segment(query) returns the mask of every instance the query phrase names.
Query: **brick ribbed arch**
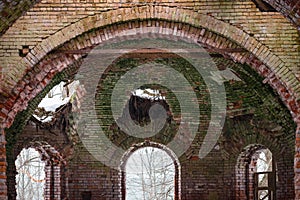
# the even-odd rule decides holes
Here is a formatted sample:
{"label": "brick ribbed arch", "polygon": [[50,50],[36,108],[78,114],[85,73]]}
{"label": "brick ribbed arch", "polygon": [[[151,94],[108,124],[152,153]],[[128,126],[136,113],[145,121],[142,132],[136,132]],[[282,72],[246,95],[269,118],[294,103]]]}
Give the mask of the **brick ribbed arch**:
{"label": "brick ribbed arch", "polygon": [[[275,157],[279,160],[281,159],[280,156],[278,149],[274,148],[270,148],[266,146],[264,146],[260,144],[251,144],[245,147],[244,147],[242,151],[239,155],[237,161],[235,169],[236,182],[235,186],[236,190],[236,199],[241,200],[251,199],[253,199],[254,195],[254,185],[253,187],[254,179],[254,171],[248,169],[253,155],[259,150],[264,149],[269,149]],[[248,180],[248,183],[246,183],[246,180]],[[250,170],[247,172],[245,171]]]}
{"label": "brick ribbed arch", "polygon": [[[268,79],[264,80],[269,83],[278,93],[291,112],[295,121],[300,123],[300,117],[297,115],[300,113],[299,106],[297,101],[300,97],[300,86],[296,77],[285,65],[285,63],[276,55],[271,52],[268,48],[253,37],[249,35],[239,28],[207,15],[200,14],[196,12],[189,10],[177,8],[172,8],[164,6],[146,5],[148,6],[137,6],[133,8],[122,8],[101,13],[83,19],[65,28],[44,40],[29,53],[20,63],[18,68],[28,70],[27,77],[31,69],[45,58],[46,55],[74,38],[92,30],[110,25],[127,21],[158,19],[158,23],[162,23],[162,21],[178,22],[188,24],[187,29],[179,32],[177,27],[171,25],[171,32],[167,32],[160,31],[160,33],[170,35],[176,35],[186,37],[197,37],[200,33],[191,31],[190,26],[197,28],[202,28],[220,36],[226,38],[230,41],[243,48],[256,58],[256,65],[259,65],[256,70]],[[6,95],[10,97],[6,101],[0,117],[5,118],[3,127],[9,127],[13,121],[15,114],[26,107],[26,102],[32,98],[31,91],[21,95],[27,85],[21,82],[12,91],[7,91]],[[107,31],[98,43],[116,36],[122,34],[120,29]],[[23,102],[23,106],[14,107],[14,104],[19,100]],[[210,43],[215,48],[223,48],[215,43]],[[246,60],[237,56],[236,60]],[[91,41],[95,45],[98,41]],[[124,27],[125,30],[131,27]],[[79,45],[78,49],[82,49]],[[166,25],[162,24],[162,27]]]}
{"label": "brick ribbed arch", "polygon": [[[64,50],[63,47],[68,45],[76,49],[85,49],[96,45],[111,38],[124,34],[124,30],[130,29],[136,33],[143,32],[154,32],[165,35],[172,36],[172,35],[191,38],[201,43],[212,47],[216,50],[230,47],[233,48],[239,47],[245,49],[247,53],[221,53],[229,55],[237,61],[250,64],[260,74],[265,78],[264,82],[269,84],[276,90],[298,124],[297,133],[300,132],[299,104],[298,99],[300,94],[298,93],[299,87],[298,81],[294,74],[286,67],[284,62],[276,55],[272,53],[269,49],[257,40],[236,27],[207,15],[203,15],[193,11],[184,9],[161,6],[150,5],[131,8],[122,8],[101,13],[83,19],[65,28],[46,39],[39,45],[34,48],[19,64],[20,69],[26,69],[27,73],[12,90],[7,92],[8,97],[6,101],[2,106],[0,116],[3,120],[2,128],[9,127],[13,122],[14,118],[18,112],[26,108],[29,101],[46,86],[55,74],[81,58],[82,54],[65,54],[56,50]],[[300,161],[296,155],[295,165],[300,167]],[[300,175],[296,174],[296,182],[300,179]],[[300,141],[297,146],[300,150]],[[127,26],[122,26],[122,24],[127,24]],[[79,38],[84,38],[81,42]]]}
{"label": "brick ribbed arch", "polygon": [[[25,146],[19,146],[16,150],[15,155],[17,156],[24,149],[32,148],[39,152],[41,156],[41,160],[45,162],[45,179],[44,198],[45,200],[56,199],[62,199],[66,196],[65,185],[66,185],[64,177],[64,169],[66,162],[61,154],[52,146],[46,142],[40,141],[36,141],[34,142],[30,142],[23,145]],[[9,194],[10,198],[16,198],[15,184],[9,184]],[[9,171],[14,174],[10,174],[11,177],[16,177],[16,171],[15,166],[14,164],[14,169]],[[16,160],[16,157],[13,159]]]}

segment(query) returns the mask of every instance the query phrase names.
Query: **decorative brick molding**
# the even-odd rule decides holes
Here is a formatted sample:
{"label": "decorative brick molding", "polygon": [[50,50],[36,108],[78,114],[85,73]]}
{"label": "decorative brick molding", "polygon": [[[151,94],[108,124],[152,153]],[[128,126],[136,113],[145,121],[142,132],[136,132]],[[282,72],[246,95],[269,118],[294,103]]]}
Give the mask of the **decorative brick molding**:
{"label": "decorative brick molding", "polygon": [[[210,30],[223,34],[222,31],[226,30],[225,37],[227,33],[230,39],[232,34],[244,41],[244,35],[239,36],[242,32],[247,35],[251,35],[250,40],[255,38],[269,48],[263,50],[271,50],[274,54],[282,59],[282,55],[284,48],[289,48],[291,52],[287,53],[285,62],[294,60],[293,63],[288,63],[288,68],[280,66],[278,69],[287,70],[287,74],[283,81],[290,77],[288,83],[292,86],[295,81],[290,74],[299,72],[292,69],[293,68],[297,69],[297,63],[294,63],[297,57],[293,49],[295,46],[286,46],[285,42],[290,43],[291,38],[287,37],[283,44],[282,38],[277,35],[277,30],[270,30],[270,37],[278,38],[278,45],[274,45],[274,42],[268,40],[268,38],[258,31],[252,31],[251,27],[247,27],[243,20],[233,18],[229,24],[224,16],[224,19],[220,13],[220,17],[207,15],[201,11],[200,13],[190,10],[167,6],[158,4],[158,6],[154,5],[134,4],[134,9],[131,11],[132,6],[117,9],[82,17],[64,27],[56,26],[57,30],[52,33],[41,42],[33,42],[38,45],[31,47],[33,52],[28,58],[32,62],[36,62],[41,59],[42,54],[50,51],[58,45],[63,44],[63,40],[66,41],[91,29],[107,25],[116,22],[118,23],[124,21],[135,19],[155,19],[170,20],[188,23],[207,28]],[[19,60],[15,63],[8,62],[3,64],[14,65],[19,69],[15,71],[13,70],[5,71],[6,78],[4,82],[5,90],[3,89],[4,93],[10,94],[10,87],[14,85],[13,81],[17,80],[23,76],[23,72],[30,68],[31,64],[27,64]],[[224,7],[230,12],[239,11],[243,8],[251,8],[251,11],[254,11],[248,1],[245,5],[240,5],[236,8],[234,4],[232,8],[228,5]],[[263,21],[261,25],[255,29],[265,26],[267,22]],[[285,25],[281,18],[277,20],[273,22],[280,22]],[[179,17],[174,17],[177,12],[181,14]],[[289,54],[296,56],[295,57],[288,58]],[[262,14],[258,19],[264,19]],[[13,37],[8,32],[8,38]],[[9,42],[4,42],[8,45],[13,45]],[[237,24],[242,22],[242,27]],[[110,16],[119,16],[117,17],[110,18]],[[284,29],[291,28],[283,26]],[[264,54],[269,52],[258,52]],[[255,47],[255,43],[250,45]],[[294,37],[293,34],[288,37]],[[88,5],[82,4],[83,7]],[[274,19],[278,18],[277,14]],[[276,75],[280,76],[281,72]],[[29,15],[34,13],[29,12]],[[218,28],[222,29],[224,30],[218,30]],[[44,6],[43,4],[38,6]],[[215,9],[213,6],[211,9]],[[7,56],[11,56],[9,53]],[[235,21],[238,23],[233,23]],[[252,22],[247,24],[252,24]]]}

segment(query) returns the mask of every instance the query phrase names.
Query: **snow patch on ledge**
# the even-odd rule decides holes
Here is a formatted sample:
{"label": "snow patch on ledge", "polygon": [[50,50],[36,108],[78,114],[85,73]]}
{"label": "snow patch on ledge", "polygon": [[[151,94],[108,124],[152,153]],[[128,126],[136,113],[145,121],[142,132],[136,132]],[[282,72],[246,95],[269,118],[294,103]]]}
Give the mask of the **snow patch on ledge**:
{"label": "snow patch on ledge", "polygon": [[161,95],[159,90],[155,90],[147,88],[148,89],[141,90],[143,89],[138,89],[133,91],[132,94],[132,95],[147,99],[154,100],[165,100],[165,96],[163,96]]}

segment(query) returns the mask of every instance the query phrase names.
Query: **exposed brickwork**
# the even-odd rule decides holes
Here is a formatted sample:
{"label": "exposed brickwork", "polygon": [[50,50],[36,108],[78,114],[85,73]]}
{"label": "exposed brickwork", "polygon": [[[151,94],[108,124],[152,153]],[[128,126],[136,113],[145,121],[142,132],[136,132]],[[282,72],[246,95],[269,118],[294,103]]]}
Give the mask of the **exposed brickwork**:
{"label": "exposed brickwork", "polygon": [[[222,138],[218,142],[219,148],[214,149],[204,160],[197,160],[197,153],[205,131],[201,131],[191,149],[184,155],[179,158],[179,162],[181,166],[181,199],[214,199],[222,197],[224,199],[234,199],[237,195],[232,189],[235,184],[236,168],[236,164],[243,148],[250,144],[261,144],[268,147],[277,157],[280,164],[278,168],[283,173],[279,173],[281,182],[279,185],[278,196],[287,199],[293,199],[293,171],[292,154],[294,142],[293,132],[294,128],[290,127],[291,120],[288,113],[273,95],[269,89],[261,85],[261,78],[257,80],[251,71],[246,72],[242,66],[218,57],[215,61],[220,68],[229,67],[235,71],[244,82],[235,81],[226,83],[228,102],[228,117]],[[63,147],[66,141],[63,134],[57,129],[55,132],[57,136],[53,138],[53,132],[41,129],[29,124],[24,129],[15,144],[20,144],[16,151],[21,148],[31,140],[39,140],[46,141],[61,151],[62,156],[67,158],[67,163],[66,167],[60,168],[60,171],[67,172],[68,181],[66,185],[69,196],[69,199],[79,200],[83,195],[91,194],[92,199],[120,199],[121,193],[121,177],[119,172],[103,165],[96,160],[90,155],[82,144],[78,143],[74,146],[74,153],[70,154]],[[30,102],[28,108],[32,112],[34,108]],[[269,115],[265,122],[261,123],[261,117],[264,118]],[[64,188],[63,184],[59,187],[55,187],[57,191]],[[207,127],[207,122],[203,121],[203,128]],[[279,120],[282,128],[277,130]],[[244,96],[241,103],[237,104],[240,100],[240,96]],[[250,121],[246,120],[248,115],[252,116]],[[118,74],[117,68],[113,68],[114,72]],[[203,109],[202,113],[205,114],[208,109]],[[10,178],[14,178],[14,174],[10,174]],[[275,114],[272,110],[273,108],[277,110]],[[197,74],[191,73],[192,78]],[[259,85],[251,85],[253,82]],[[47,194],[51,194],[51,190],[49,190]],[[108,75],[105,79],[110,80]],[[266,98],[266,94],[271,95]],[[77,130],[72,128],[72,132]],[[251,77],[249,80],[245,77]],[[114,77],[114,73],[110,75]],[[162,143],[163,141],[156,141]]]}
{"label": "exposed brickwork", "polygon": [[[15,199],[16,195],[15,185],[16,185],[15,179],[16,171],[14,162],[22,149],[31,147],[37,150],[41,154],[41,158],[45,163],[45,176],[46,174],[45,183],[44,196],[46,200],[51,200],[53,199],[58,200],[63,199],[67,197],[66,190],[65,168],[66,162],[60,153],[53,147],[54,146],[67,156],[71,156],[67,151],[69,143],[66,143],[66,137],[63,132],[56,128],[54,128],[50,131],[49,129],[38,127],[40,126],[36,125],[31,121],[29,126],[28,124],[23,131],[23,133],[18,136],[18,138],[13,145],[9,143],[11,151],[8,152],[8,168],[7,172],[8,180],[8,187],[9,199]],[[46,142],[52,143],[53,146],[50,145]],[[54,139],[53,135],[57,136]]]}
{"label": "exposed brickwork", "polygon": [[[64,56],[63,59],[55,54],[44,60],[40,66],[43,66],[43,70],[41,75],[36,75],[33,73],[29,77],[27,76],[23,83],[37,84],[40,81],[34,81],[33,82],[34,78],[38,79],[43,80],[40,86],[35,86],[33,85],[29,88],[37,88],[37,92],[32,92],[32,94],[36,93],[42,90],[42,88],[46,86],[54,75],[55,75],[56,71],[60,71],[65,68],[70,64],[75,61],[81,57],[76,55]],[[72,49],[72,47],[77,46],[83,49],[92,45],[94,40],[94,42],[106,40],[100,35],[105,36],[105,33],[110,32],[111,28],[107,28],[106,30],[100,30],[99,34],[95,34],[91,33],[87,35],[81,37],[82,39],[79,38],[70,43],[69,48]],[[252,57],[246,54],[243,56],[238,53],[227,54],[227,55],[233,57],[236,61],[247,62],[256,68],[263,76],[267,77],[272,73],[268,69],[263,63]],[[212,36],[208,31],[205,35],[205,29],[203,29],[202,34],[200,41],[202,41],[211,46],[220,46],[218,42],[214,39],[219,37]],[[20,99],[24,108],[27,106],[24,100],[28,99],[28,96],[23,95],[26,99]],[[237,45],[228,43],[225,42],[225,47],[237,47]],[[82,43],[81,41],[89,41],[85,38],[90,38],[92,37],[97,37],[100,39],[88,39],[92,42],[85,43],[87,42]],[[278,84],[274,87],[275,89],[282,82],[277,79],[277,81],[273,81]],[[130,22],[127,26],[131,27],[136,24],[133,21],[132,25]],[[286,99],[293,98],[292,95],[287,95]],[[280,92],[285,92],[288,94],[289,90],[284,89],[284,90]],[[50,66],[46,68],[43,63],[47,64]],[[40,69],[36,71],[40,74]],[[65,45],[67,48],[68,50],[68,45]],[[59,55],[65,55],[60,53],[59,53]],[[56,62],[54,58],[58,59]],[[185,31],[185,28],[181,29]],[[270,79],[266,79],[267,82]],[[16,107],[19,104],[15,104]],[[62,63],[58,65],[57,63]],[[271,78],[276,78],[275,76]],[[26,79],[29,79],[28,82]],[[22,98],[22,94],[20,97]],[[104,34],[102,35],[101,32]]]}
{"label": "exposed brickwork", "polygon": [[[294,39],[298,37],[297,31],[281,15],[273,13],[272,15],[260,13],[253,2],[211,2],[188,2],[183,6],[193,8],[199,13],[197,17],[193,11],[189,11],[163,6],[165,3],[161,2],[161,6],[141,6],[144,4],[138,4],[132,12],[131,7],[127,8],[127,4],[121,5],[125,8],[104,12],[98,12],[107,9],[104,4],[99,3],[98,7],[89,7],[90,4],[81,3],[82,10],[69,3],[59,6],[53,1],[53,7],[48,8],[50,2],[38,4],[15,24],[1,39],[1,43],[6,50],[1,55],[10,58],[0,62],[5,66],[4,70],[5,74],[13,72],[7,78],[5,82],[8,80],[7,87],[16,83],[11,82],[10,77],[14,80],[18,77],[22,76],[28,66],[24,63],[19,63],[20,59],[18,50],[24,45],[29,45],[30,49],[36,48],[34,54],[37,59],[36,61],[42,59],[37,55],[41,50],[47,52],[71,38],[83,32],[93,28],[112,23],[134,19],[156,18],[186,22],[192,24],[197,23],[197,26],[202,26],[215,31],[220,32],[219,27],[224,30],[228,30],[229,38],[237,32],[234,28],[239,28],[241,33],[244,31],[260,41],[284,60],[286,65],[296,73],[298,73],[299,64],[298,51],[299,42]],[[45,17],[43,10],[47,10],[49,16],[48,23],[38,18]],[[10,71],[9,66],[19,65],[18,69],[14,72]],[[22,27],[24,38],[15,35]],[[283,35],[277,34],[282,30],[287,32]],[[170,13],[179,13],[181,16],[172,15]],[[34,23],[27,23],[28,20],[37,21]],[[85,10],[90,10],[89,18]],[[118,6],[118,4],[109,4],[113,7]],[[73,15],[75,10],[79,10],[75,16]],[[106,16],[118,16],[111,19]],[[230,12],[235,13],[241,13],[238,15],[234,14],[230,15]],[[202,20],[193,21],[194,17]],[[31,35],[38,30],[39,34]],[[232,25],[233,29],[226,27]],[[221,12],[224,10],[228,10],[228,12]],[[184,15],[193,17],[183,17]],[[107,20],[97,20],[103,18]],[[38,43],[41,47],[36,47]],[[211,17],[206,14],[213,15]],[[51,28],[49,31],[49,23]],[[30,56],[34,61],[34,57]],[[41,34],[45,32],[45,35]],[[48,38],[48,40],[43,39]]]}
{"label": "exposed brickwork", "polygon": [[[18,1],[20,2],[14,1],[3,1],[1,7],[1,16],[2,26],[0,29],[2,34],[3,33],[7,30],[10,25],[35,4],[41,1]],[[297,0],[290,1],[284,0],[261,0],[268,3],[279,12],[280,12],[289,19],[297,26],[299,27],[299,17],[300,15],[299,4]],[[106,6],[102,3],[107,3],[106,1],[94,1],[97,7],[98,6]],[[190,6],[194,3],[184,2],[186,3],[181,3],[181,4]],[[115,2],[115,6],[115,7],[121,4],[123,2],[119,1],[121,2]],[[53,0],[53,3],[64,3],[63,1],[59,2],[54,2]],[[65,9],[65,11],[70,10],[72,10],[72,9]],[[110,2],[108,3],[113,4],[114,2]],[[86,3],[82,1],[81,1],[80,3]],[[86,12],[82,12],[83,15]],[[75,11],[75,9],[73,9],[73,11]]]}
{"label": "exposed brickwork", "polygon": [[[79,40],[74,40],[79,44],[72,44],[69,48],[73,50],[75,46],[78,49],[83,49],[99,43],[119,34],[121,35],[132,34],[126,31],[132,29],[132,27],[136,26],[140,27],[141,31],[145,33],[149,32],[166,34],[171,35],[179,35],[186,36],[213,47],[224,48],[230,47],[235,48],[238,44],[227,42],[219,36],[212,34],[204,29],[194,29],[187,25],[183,26],[182,31],[177,31],[179,24],[167,25],[153,22],[152,24],[164,28],[162,29],[152,29],[148,27],[148,24],[145,20],[145,23],[129,23],[122,25],[117,25],[101,30],[96,34],[88,34],[82,37],[82,40],[88,42],[83,42]],[[54,69],[59,71],[66,67],[70,64],[72,59],[79,59],[75,56],[59,57],[56,54],[57,62],[49,62],[50,59],[46,58],[39,66],[43,66],[43,71],[41,71],[39,76],[35,75],[36,72],[30,73],[30,76],[24,76],[28,80],[24,80],[12,91],[14,92],[7,95],[13,95],[11,98],[6,100],[6,104],[2,111],[4,116],[8,116],[6,122],[8,125],[12,123],[12,119],[18,111],[23,109],[27,106],[26,102],[32,98],[33,98],[35,93],[26,90],[25,87],[32,88],[29,90],[36,88],[39,92],[47,83],[47,79],[43,79],[47,73],[48,81],[53,77],[55,71],[49,69]],[[296,85],[297,79],[290,72],[279,58],[271,53],[265,46],[259,43],[253,38],[252,39],[242,33],[237,36],[233,36],[238,43],[245,43],[244,48],[248,48],[261,59],[265,61],[265,65],[266,69],[262,75],[266,77],[271,77],[276,80],[285,87],[290,88],[283,90],[291,94],[287,97],[283,96],[283,100],[289,107],[288,99],[296,99],[292,101],[296,103],[298,90],[294,91],[292,90],[291,85],[295,85],[295,89],[299,89]],[[233,53],[231,56],[236,60],[243,62],[245,62],[248,54]],[[28,64],[33,65],[39,61],[35,59],[31,53],[26,57]],[[44,80],[41,87],[32,86],[37,82],[28,81],[35,78],[39,81]],[[43,57],[45,53],[44,51],[38,51],[41,53],[36,53],[38,57]],[[288,85],[282,84],[282,81],[286,78],[289,80]],[[258,62],[256,67],[259,68],[262,62]],[[248,38],[246,43],[241,38]],[[291,110],[297,115],[298,111],[297,110]],[[73,31],[69,30],[65,33],[72,33]],[[62,42],[57,42],[57,45],[64,42],[65,38]],[[48,67],[44,67],[44,64],[51,65]],[[8,106],[14,106],[16,108],[12,109]],[[277,78],[276,74],[277,69],[279,75]],[[226,30],[225,26],[220,32]],[[58,40],[62,38],[61,36],[57,36]],[[273,87],[278,91],[279,87]],[[163,27],[170,27],[170,30],[167,29]],[[45,42],[45,44],[50,45],[51,43]],[[275,70],[274,65],[279,67]],[[233,28],[231,34],[235,33]],[[268,67],[268,63],[272,68]],[[92,27],[93,22],[90,22]],[[276,63],[272,65],[269,63]],[[23,95],[22,92],[26,92]],[[21,103],[15,103],[19,101]],[[74,35],[68,37],[73,37]]]}
{"label": "exposed brickwork", "polygon": [[152,147],[160,149],[168,154],[173,161],[175,163],[173,163],[175,168],[174,187],[174,200],[179,200],[181,195],[181,187],[180,182],[181,184],[180,176],[181,178],[180,169],[180,164],[175,154],[169,149],[165,146],[158,143],[150,142],[151,141],[146,141],[144,142],[139,144],[135,144],[133,147],[129,148],[122,158],[119,175],[119,180],[121,180],[121,186],[122,200],[126,200],[126,163],[129,157],[137,150],[141,148],[148,147]]}
{"label": "exposed brickwork", "polygon": [[2,35],[12,24],[36,3],[40,1],[38,0],[31,1],[27,0],[18,1],[16,0],[12,1],[2,0],[0,6],[0,35]]}
{"label": "exposed brickwork", "polygon": [[[269,85],[277,92],[289,111],[298,126],[296,134],[295,176],[295,189],[291,181],[293,176],[292,169],[292,153],[290,149],[294,144],[294,134],[289,130],[282,141],[266,136],[274,133],[270,130],[265,133],[265,128],[254,129],[258,133],[233,137],[237,142],[227,141],[220,147],[237,146],[234,150],[227,149],[220,158],[218,150],[213,151],[210,156],[203,161],[195,159],[197,155],[192,154],[181,157],[182,167],[182,199],[217,199],[225,194],[227,199],[242,198],[243,192],[238,195],[229,187],[235,185],[235,165],[238,156],[245,146],[256,143],[266,146],[280,158],[286,158],[278,161],[279,174],[285,174],[280,177],[278,195],[279,199],[300,199],[300,149],[300,120],[299,99],[300,95],[299,72],[300,63],[299,48],[299,35],[296,28],[286,19],[278,13],[261,13],[252,1],[196,1],[172,2],[162,1],[154,3],[138,3],[134,1],[130,3],[91,1],[72,2],[68,1],[45,0],[37,4],[11,26],[0,38],[0,64],[2,68],[0,88],[0,117],[1,127],[9,127],[13,124],[16,114],[31,106],[30,101],[46,87],[56,75],[63,70],[75,65],[79,66],[84,56],[95,46],[117,36],[146,33],[155,33],[169,37],[177,36],[190,38],[211,50],[241,63],[246,63],[256,70],[264,79],[259,81]],[[54,167],[54,174],[69,169],[68,189],[63,180],[56,180],[55,192],[51,189],[47,190],[46,195],[57,199],[65,191],[69,190],[70,199],[76,199],[91,194],[93,199],[120,199],[120,182],[118,172],[110,169],[100,164],[90,156],[81,144],[75,147],[76,156],[68,168]],[[299,5],[296,1],[285,2],[266,0],[269,4],[289,18],[297,25],[298,21]],[[6,162],[12,164],[13,159],[6,160],[5,140],[3,132],[0,141],[0,198],[6,198],[5,174]],[[234,118],[242,112],[238,109],[247,102],[247,98],[230,102],[229,116]],[[24,59],[19,56],[19,51],[24,45],[28,45],[31,51]],[[243,49],[243,52],[223,52],[227,49]],[[14,177],[13,168],[9,169],[9,181]],[[63,141],[50,143],[50,138],[44,139],[55,147]],[[200,143],[196,143],[190,152],[197,151]],[[13,192],[13,184],[8,182],[8,190]],[[265,139],[254,138],[259,132]],[[225,162],[232,153],[232,163]],[[274,116],[288,117],[284,114],[279,116],[275,108]],[[250,106],[256,108],[259,104],[254,104]],[[28,118],[24,118],[23,128]],[[292,196],[294,188],[297,196]],[[26,137],[30,138],[29,134],[24,131]],[[248,125],[242,127],[252,130]],[[253,114],[247,109],[246,114]],[[278,152],[289,152],[284,155]],[[221,173],[224,169],[228,174]],[[65,151],[58,147],[58,151]],[[224,185],[223,190],[218,187]],[[216,183],[220,176],[222,179]],[[264,115],[269,112],[265,110]],[[13,21],[13,16],[9,21]],[[264,96],[260,97],[265,100]]]}
{"label": "exposed brickwork", "polygon": [[279,12],[283,13],[283,15],[290,19],[297,27],[300,32],[300,5],[299,1],[295,0],[265,0],[263,1],[267,2]]}
{"label": "exposed brickwork", "polygon": [[[293,145],[294,138],[290,138],[287,142],[283,142],[285,139],[279,139],[284,143],[280,144],[276,142],[278,139],[272,138],[272,136],[269,137],[267,131],[274,128],[260,127],[261,125],[255,125],[257,129],[248,132],[250,121],[243,120],[240,122],[245,124],[239,124],[237,119],[233,119],[231,122],[237,126],[228,128],[229,133],[225,131],[223,144],[220,140],[221,145],[220,149],[224,149],[225,146],[224,154],[220,156],[220,152],[216,150],[211,153],[205,160],[197,160],[197,151],[199,147],[198,145],[194,145],[187,155],[180,157],[182,180],[182,199],[197,199],[201,198],[205,199],[221,197],[224,199],[232,199],[236,197],[232,190],[232,186],[234,183],[235,169],[235,165],[238,159],[238,156],[244,147],[250,144],[260,143],[266,145],[273,151],[277,158],[287,158],[288,154],[291,162],[281,159],[277,161],[284,164],[280,166],[280,171],[289,171],[289,176],[281,176],[282,183],[278,183],[282,191],[278,192],[278,196],[288,199],[294,199],[293,192],[287,192],[293,190],[293,171],[292,154],[293,148],[288,148],[290,150],[285,152],[287,155],[279,153],[282,148],[287,144],[292,147]],[[230,105],[234,104],[240,100],[239,95],[243,95],[243,87],[237,83],[233,83],[229,88],[235,86],[232,90],[228,90],[228,99],[229,113],[232,113],[234,117],[240,109],[256,103],[261,104],[252,99],[252,96],[246,97],[240,107],[234,107],[230,109]],[[115,130],[113,130],[107,135],[113,135],[117,138],[122,138],[124,135]],[[113,74],[110,75],[114,77],[118,73],[116,68],[112,68]],[[221,165],[228,159],[230,162],[226,168]],[[109,78],[109,71],[105,79],[111,80],[113,82],[115,80]],[[228,184],[228,191],[227,193],[223,187]],[[164,143],[164,139],[156,140],[157,142]],[[244,114],[247,116],[248,111],[241,115],[242,120]],[[128,66],[125,66],[123,61],[122,70]],[[272,100],[268,105],[274,104],[274,100]],[[201,130],[205,129],[205,123],[203,123],[203,128],[199,129]],[[247,103],[247,98],[251,98],[251,101]],[[265,133],[261,133],[263,129],[267,129]],[[293,135],[293,130],[292,128],[289,132]],[[257,92],[261,94],[267,94],[264,92]],[[241,92],[236,89],[241,87]],[[284,183],[289,181],[289,186]],[[115,140],[116,144],[118,144],[119,140]],[[223,185],[222,189],[217,187]],[[198,141],[203,139],[200,136]],[[248,80],[249,82],[253,82],[253,80]],[[235,133],[231,130],[236,130],[236,133]],[[137,140],[131,140],[133,143]],[[225,157],[230,154],[229,158]],[[107,107],[102,104],[105,109]],[[228,123],[232,120],[228,119]],[[217,184],[215,180],[219,180]],[[108,82],[104,85],[109,85]],[[124,141],[124,138],[119,141]],[[261,134],[255,134],[259,132]],[[257,86],[252,87],[257,88]],[[237,141],[236,143],[232,141]]]}
{"label": "exposed brickwork", "polygon": [[6,146],[5,148],[6,143],[4,131],[3,129],[0,129],[1,133],[0,140],[0,178],[0,199],[1,199],[5,200],[7,196],[7,192],[6,179],[7,178],[6,173],[7,166],[6,153]]}
{"label": "exposed brickwork", "polygon": [[[254,163],[253,162],[253,157],[255,157],[255,153],[259,150],[264,148],[263,146],[259,145],[253,145],[246,147],[240,155],[237,162],[236,169],[236,192],[236,199],[245,200],[247,200],[247,198],[254,199],[254,172],[256,172]],[[282,197],[287,198],[287,195]]]}

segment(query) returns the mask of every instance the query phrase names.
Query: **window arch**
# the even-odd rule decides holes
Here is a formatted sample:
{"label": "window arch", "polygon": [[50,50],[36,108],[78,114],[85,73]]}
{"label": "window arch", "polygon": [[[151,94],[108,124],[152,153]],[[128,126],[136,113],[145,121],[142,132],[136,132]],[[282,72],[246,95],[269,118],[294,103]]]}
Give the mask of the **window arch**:
{"label": "window arch", "polygon": [[[64,173],[64,169],[66,162],[58,151],[53,147],[47,143],[43,142],[36,141],[34,142],[30,142],[20,151],[19,155],[16,159],[15,164],[18,174],[16,176],[16,187],[17,195],[16,200],[22,200],[29,199],[36,200],[63,199],[67,197],[66,192],[66,178]],[[19,193],[23,191],[18,187],[22,187],[22,182],[23,181],[19,182],[19,177],[24,178],[23,184],[31,183],[31,186],[29,185],[27,189],[25,187],[23,193]],[[33,164],[29,162],[39,163],[39,170],[30,169],[29,165]],[[38,192],[28,192],[30,187],[35,189],[36,191],[39,187]],[[37,182],[40,183],[44,183],[37,186]],[[41,176],[37,176],[38,173]],[[28,167],[21,167],[26,166]]]}
{"label": "window arch", "polygon": [[255,199],[262,200],[268,200],[275,199],[276,193],[275,195],[276,189],[275,191],[277,177],[276,176],[276,168],[272,153],[269,149],[260,149],[252,156],[254,172],[254,187],[255,185],[254,195]]}
{"label": "window arch", "polygon": [[45,174],[45,163],[46,162],[42,161],[40,153],[33,148],[29,148],[27,149],[23,149],[18,156],[15,162],[17,173],[16,180],[16,184],[17,200],[23,200],[27,199],[38,200],[44,200]]}
{"label": "window arch", "polygon": [[243,200],[241,199],[254,200],[271,200],[276,199],[276,183],[277,179],[276,170],[276,164],[273,157],[272,152],[267,148],[262,145],[257,144],[253,144],[248,146],[244,148],[242,152],[239,156],[238,161],[236,167],[236,199]]}
{"label": "window arch", "polygon": [[164,146],[156,143],[147,142],[135,146],[130,149],[125,154],[122,159],[121,170],[121,180],[122,200],[137,200],[141,199],[150,200],[158,200],[162,199],[167,200],[179,200],[180,198],[179,186],[180,182],[180,168],[178,160],[175,154],[170,150]]}

